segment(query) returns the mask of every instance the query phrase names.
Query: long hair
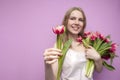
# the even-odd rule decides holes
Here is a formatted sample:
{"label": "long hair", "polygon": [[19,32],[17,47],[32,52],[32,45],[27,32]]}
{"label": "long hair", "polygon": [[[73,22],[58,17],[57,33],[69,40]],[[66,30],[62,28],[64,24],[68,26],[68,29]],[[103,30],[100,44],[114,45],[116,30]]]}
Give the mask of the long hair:
{"label": "long hair", "polygon": [[[66,27],[68,24],[68,20],[71,14],[74,10],[77,10],[81,12],[83,16],[84,21],[83,28],[78,35],[79,36],[83,36],[84,30],[86,26],[86,17],[84,12],[81,8],[77,7],[73,7],[69,9],[66,13],[63,19],[62,25],[64,25]],[[68,31],[66,29],[65,38],[63,40],[64,43],[67,39],[68,41],[68,35],[67,37]]]}

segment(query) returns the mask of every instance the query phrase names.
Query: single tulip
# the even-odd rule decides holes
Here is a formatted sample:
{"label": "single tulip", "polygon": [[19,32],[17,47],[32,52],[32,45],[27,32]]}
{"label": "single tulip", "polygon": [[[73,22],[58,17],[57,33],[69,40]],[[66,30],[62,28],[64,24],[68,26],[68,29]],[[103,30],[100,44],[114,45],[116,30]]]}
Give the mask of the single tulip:
{"label": "single tulip", "polygon": [[115,52],[116,51],[116,47],[117,47],[116,43],[112,43],[111,46],[110,50],[111,52]]}
{"label": "single tulip", "polygon": [[117,45],[116,43],[112,43],[111,45],[114,49],[115,47],[116,49]]}
{"label": "single tulip", "polygon": [[82,37],[81,36],[76,39],[78,43],[79,42],[82,43]]}
{"label": "single tulip", "polygon": [[63,26],[58,26],[54,28],[53,27],[53,31],[55,34],[59,34],[58,35],[63,33],[65,30],[64,26],[62,25]]}
{"label": "single tulip", "polygon": [[102,40],[104,40],[105,39],[103,35],[101,34],[99,34],[99,38]]}
{"label": "single tulip", "polygon": [[107,44],[108,42],[109,44],[110,40],[109,38],[105,38],[104,40]]}
{"label": "single tulip", "polygon": [[92,41],[96,40],[97,36],[94,34],[93,33],[90,37],[90,38]]}
{"label": "single tulip", "polygon": [[110,59],[110,54],[109,53],[106,55],[101,56],[102,58],[106,60]]}
{"label": "single tulip", "polygon": [[84,35],[83,33],[84,37],[89,37],[87,36],[91,35],[91,32],[84,32]]}
{"label": "single tulip", "polygon": [[61,26],[56,26],[58,27],[52,28],[52,29],[55,34],[57,34],[56,43],[57,48],[62,50],[62,55],[58,60],[58,67],[57,80],[60,80],[60,77],[62,69],[63,62],[67,51],[69,48],[72,42],[72,40],[70,39],[64,43],[64,44],[63,46],[62,40],[64,35],[62,34],[65,32],[65,28],[62,24]]}
{"label": "single tulip", "polygon": [[52,29],[55,34],[57,34],[57,38],[56,42],[57,44],[57,48],[60,49],[62,48],[62,39],[61,35],[64,33],[65,29],[66,28],[62,25],[60,26],[56,26],[58,27],[52,28]]}

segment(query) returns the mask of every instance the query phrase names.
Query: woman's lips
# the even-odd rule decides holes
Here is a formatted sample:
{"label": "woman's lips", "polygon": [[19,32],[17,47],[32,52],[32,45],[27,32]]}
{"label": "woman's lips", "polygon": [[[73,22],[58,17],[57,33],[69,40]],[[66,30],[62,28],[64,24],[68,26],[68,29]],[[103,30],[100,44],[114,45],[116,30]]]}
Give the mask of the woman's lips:
{"label": "woman's lips", "polygon": [[72,26],[73,30],[77,31],[77,29],[78,31],[80,27],[78,26]]}

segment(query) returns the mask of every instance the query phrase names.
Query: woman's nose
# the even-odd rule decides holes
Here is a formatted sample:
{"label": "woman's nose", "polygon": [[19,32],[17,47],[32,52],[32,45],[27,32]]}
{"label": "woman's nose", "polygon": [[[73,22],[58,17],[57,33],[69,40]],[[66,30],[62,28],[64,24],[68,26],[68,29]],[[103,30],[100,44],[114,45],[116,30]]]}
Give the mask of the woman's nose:
{"label": "woman's nose", "polygon": [[75,24],[79,24],[79,21],[77,20],[75,20]]}

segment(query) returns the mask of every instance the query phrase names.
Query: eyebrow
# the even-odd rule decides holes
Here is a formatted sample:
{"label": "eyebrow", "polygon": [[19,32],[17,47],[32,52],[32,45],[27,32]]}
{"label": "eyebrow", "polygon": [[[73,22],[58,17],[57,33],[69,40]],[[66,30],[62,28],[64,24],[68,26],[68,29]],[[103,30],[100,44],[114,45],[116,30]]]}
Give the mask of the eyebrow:
{"label": "eyebrow", "polygon": [[[73,18],[71,17],[76,18],[75,16],[74,16],[69,16],[69,18]],[[80,19],[84,19],[85,18],[80,17]]]}

